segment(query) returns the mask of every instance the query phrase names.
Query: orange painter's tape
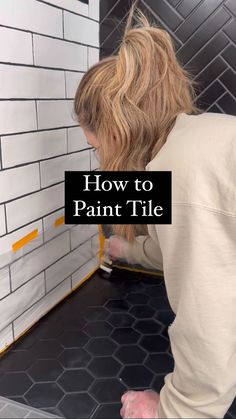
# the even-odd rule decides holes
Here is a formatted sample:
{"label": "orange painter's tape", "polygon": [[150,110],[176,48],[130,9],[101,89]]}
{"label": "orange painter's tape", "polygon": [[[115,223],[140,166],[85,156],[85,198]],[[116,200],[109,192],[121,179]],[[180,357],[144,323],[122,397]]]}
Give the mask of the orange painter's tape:
{"label": "orange painter's tape", "polygon": [[38,236],[38,229],[35,229],[27,235],[13,244],[12,245],[12,251],[16,251],[25,245],[30,241],[34,239],[34,238]]}
{"label": "orange painter's tape", "polygon": [[63,216],[55,220],[54,225],[54,227],[56,227],[64,223],[64,218],[66,217]]}

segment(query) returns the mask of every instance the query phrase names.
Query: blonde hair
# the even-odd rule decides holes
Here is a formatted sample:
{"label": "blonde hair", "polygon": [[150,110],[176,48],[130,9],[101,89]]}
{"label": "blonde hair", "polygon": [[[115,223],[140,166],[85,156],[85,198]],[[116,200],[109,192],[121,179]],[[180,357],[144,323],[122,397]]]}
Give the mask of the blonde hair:
{"label": "blonde hair", "polygon": [[[98,155],[99,154],[100,171],[143,171],[148,162],[154,158],[164,144],[172,128],[179,113],[201,113],[200,109],[194,104],[196,97],[194,86],[195,82],[191,79],[190,75],[178,62],[171,37],[167,31],[157,26],[151,25],[141,10],[135,7],[137,1],[135,1],[130,10],[123,37],[117,53],[104,58],[89,68],[83,76],[77,89],[74,101],[74,111],[81,126],[94,133],[99,143]],[[112,226],[113,233],[121,236],[132,242],[137,234],[147,234],[147,225],[118,224]],[[137,23],[131,28],[131,22],[135,11]]]}

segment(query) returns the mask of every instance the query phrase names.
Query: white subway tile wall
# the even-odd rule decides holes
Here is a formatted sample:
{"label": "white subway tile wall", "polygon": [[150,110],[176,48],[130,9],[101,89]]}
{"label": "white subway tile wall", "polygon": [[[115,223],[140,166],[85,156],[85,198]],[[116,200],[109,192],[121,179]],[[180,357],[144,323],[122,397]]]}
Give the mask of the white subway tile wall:
{"label": "white subway tile wall", "polygon": [[0,0],[0,77],[1,81],[0,98],[0,218],[0,352],[39,319],[98,267],[98,225],[64,225],[64,172],[68,170],[78,171],[97,170],[99,165],[73,112],[73,103],[77,88],[83,75],[89,67],[99,61],[99,2],[92,0],[87,4],[79,0]]}

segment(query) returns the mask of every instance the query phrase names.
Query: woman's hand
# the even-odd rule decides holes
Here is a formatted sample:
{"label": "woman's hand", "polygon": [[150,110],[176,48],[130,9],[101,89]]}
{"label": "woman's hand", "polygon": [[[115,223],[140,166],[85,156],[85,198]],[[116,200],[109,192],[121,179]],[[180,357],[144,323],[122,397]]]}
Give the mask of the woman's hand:
{"label": "woman's hand", "polygon": [[129,242],[125,239],[121,237],[114,235],[110,237],[110,238],[105,240],[105,246],[108,256],[111,260],[116,259],[121,259],[125,258],[125,255],[127,247],[129,244]]}
{"label": "woman's hand", "polygon": [[121,397],[122,407],[120,411],[120,414],[123,419],[159,419],[158,412],[158,408],[160,397],[159,393],[152,390],[147,390],[143,391],[129,391],[123,394],[122,399]]}

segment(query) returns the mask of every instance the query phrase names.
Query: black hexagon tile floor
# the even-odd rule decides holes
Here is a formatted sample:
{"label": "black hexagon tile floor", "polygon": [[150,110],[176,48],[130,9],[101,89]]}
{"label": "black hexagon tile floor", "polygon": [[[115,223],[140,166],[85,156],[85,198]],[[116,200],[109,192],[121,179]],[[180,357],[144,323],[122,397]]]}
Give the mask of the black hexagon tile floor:
{"label": "black hexagon tile floor", "polygon": [[[120,418],[121,396],[128,389],[144,389],[151,388],[159,392],[164,383],[164,376],[173,370],[174,365],[167,328],[175,317],[169,305],[163,278],[122,270],[115,268],[109,280],[103,279],[98,272],[80,288],[55,308],[7,351],[0,360],[0,395],[33,408],[37,408],[47,413],[67,418]],[[236,419],[236,402],[234,402],[227,413],[224,419]]]}

